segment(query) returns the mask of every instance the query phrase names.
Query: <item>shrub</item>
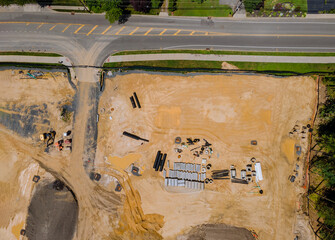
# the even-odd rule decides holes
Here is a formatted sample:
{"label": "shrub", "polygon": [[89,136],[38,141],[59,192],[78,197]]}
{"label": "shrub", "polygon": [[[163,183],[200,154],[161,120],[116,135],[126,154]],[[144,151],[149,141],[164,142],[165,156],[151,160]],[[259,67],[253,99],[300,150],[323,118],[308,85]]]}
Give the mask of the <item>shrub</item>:
{"label": "shrub", "polygon": [[259,10],[260,8],[264,7],[264,0],[243,0],[245,8],[247,12],[251,12],[255,10]]}

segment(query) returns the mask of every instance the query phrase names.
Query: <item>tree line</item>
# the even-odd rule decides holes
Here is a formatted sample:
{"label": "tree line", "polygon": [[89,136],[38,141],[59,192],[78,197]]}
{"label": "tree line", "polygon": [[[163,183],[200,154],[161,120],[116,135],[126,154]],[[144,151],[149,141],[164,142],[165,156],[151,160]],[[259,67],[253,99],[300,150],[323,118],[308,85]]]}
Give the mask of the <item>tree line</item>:
{"label": "tree line", "polygon": [[310,186],[309,193],[317,193],[317,199],[315,204],[315,208],[318,212],[319,217],[323,222],[318,230],[318,235],[325,240],[331,240],[335,239],[335,79],[335,76],[325,77],[323,81],[327,88],[327,101],[319,107],[319,122],[316,133],[317,154],[311,159],[310,170],[323,178],[322,182],[316,186]]}
{"label": "tree line", "polygon": [[[136,11],[142,13],[147,13],[153,9],[159,9],[163,3],[164,0],[84,0],[83,3],[88,7],[90,11],[97,13],[106,12],[106,17],[111,23],[122,20],[125,15],[130,15],[131,11],[129,9],[133,8]],[[15,4],[22,5],[27,4],[36,3],[43,7],[54,4],[54,0],[0,0],[0,6],[7,6],[11,4]],[[56,4],[60,4],[59,0]],[[66,0],[63,1],[66,2]],[[77,1],[80,2],[80,0]]]}

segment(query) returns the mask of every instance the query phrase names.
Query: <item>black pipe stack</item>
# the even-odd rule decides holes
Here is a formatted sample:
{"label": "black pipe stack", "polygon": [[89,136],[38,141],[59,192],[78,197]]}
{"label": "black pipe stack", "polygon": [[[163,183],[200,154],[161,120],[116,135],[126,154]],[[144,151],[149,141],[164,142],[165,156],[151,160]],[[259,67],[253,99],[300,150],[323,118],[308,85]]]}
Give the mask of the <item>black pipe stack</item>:
{"label": "black pipe stack", "polygon": [[158,151],[157,153],[153,167],[155,170],[158,164],[159,166],[159,163],[161,151]]}
{"label": "black pipe stack", "polygon": [[136,93],[135,91],[133,94],[135,98],[138,108],[141,108],[141,106]]}
{"label": "black pipe stack", "polygon": [[167,155],[166,152],[163,156],[162,160],[160,164],[160,168],[159,171],[162,171],[166,160]]}
{"label": "black pipe stack", "polygon": [[[137,107],[140,108],[141,108],[141,105],[137,96],[136,92],[133,93],[134,96],[131,96],[130,99],[131,103],[134,109],[135,107],[136,109],[136,105],[137,103]],[[136,104],[135,102],[136,100]]]}
{"label": "black pipe stack", "polygon": [[161,164],[163,154],[161,152],[158,159],[158,163],[155,168],[155,171],[158,171]]}
{"label": "black pipe stack", "polygon": [[133,96],[131,96],[130,99],[131,103],[133,107],[133,108],[137,108],[136,107],[135,101]]}

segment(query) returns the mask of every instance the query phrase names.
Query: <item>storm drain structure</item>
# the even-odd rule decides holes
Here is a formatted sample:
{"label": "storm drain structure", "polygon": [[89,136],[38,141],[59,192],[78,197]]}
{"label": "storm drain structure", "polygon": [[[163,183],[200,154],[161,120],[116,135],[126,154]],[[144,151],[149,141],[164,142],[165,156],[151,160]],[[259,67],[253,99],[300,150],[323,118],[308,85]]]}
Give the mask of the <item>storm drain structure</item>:
{"label": "storm drain structure", "polygon": [[169,169],[168,176],[167,178],[165,175],[165,186],[185,187],[186,188],[192,189],[203,190],[204,188],[204,181],[206,178],[206,170],[204,167],[202,172],[201,169],[201,165],[199,164],[190,163],[178,162],[174,162],[174,169]]}

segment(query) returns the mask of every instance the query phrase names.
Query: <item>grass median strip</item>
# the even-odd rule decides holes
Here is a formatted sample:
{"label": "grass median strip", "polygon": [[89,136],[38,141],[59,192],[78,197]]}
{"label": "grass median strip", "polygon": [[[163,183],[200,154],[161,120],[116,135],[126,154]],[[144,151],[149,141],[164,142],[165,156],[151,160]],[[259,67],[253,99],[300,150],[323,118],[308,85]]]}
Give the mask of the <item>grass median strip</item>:
{"label": "grass median strip", "polygon": [[54,53],[50,53],[36,52],[0,52],[0,55],[12,55],[29,56],[37,56],[54,57],[61,57],[62,55]]}
{"label": "grass median strip", "polygon": [[[181,60],[162,60],[160,61],[150,61],[128,62],[106,63],[104,65],[105,68],[122,68],[137,69],[153,71],[169,71],[169,69],[174,72],[190,72],[203,71],[207,72],[210,71],[217,72],[222,70],[222,61],[203,61]],[[239,70],[246,71],[253,71],[261,73],[266,73],[276,75],[294,75],[307,74],[318,73],[326,75],[335,74],[335,64],[321,64],[299,63],[270,63],[248,62],[227,62],[230,64],[237,66]]]}
{"label": "grass median strip", "polygon": [[118,55],[123,55],[144,54],[153,54],[174,53],[180,53],[201,54],[208,54],[227,55],[254,55],[275,56],[335,56],[335,53],[331,53],[311,52],[265,52],[243,51],[232,51],[200,50],[147,50],[145,51],[124,51],[113,54],[113,56]]}

